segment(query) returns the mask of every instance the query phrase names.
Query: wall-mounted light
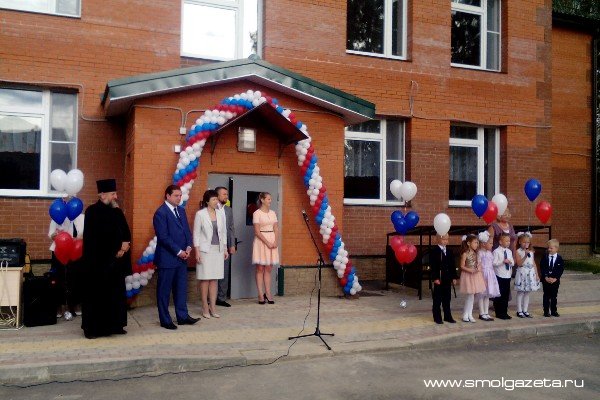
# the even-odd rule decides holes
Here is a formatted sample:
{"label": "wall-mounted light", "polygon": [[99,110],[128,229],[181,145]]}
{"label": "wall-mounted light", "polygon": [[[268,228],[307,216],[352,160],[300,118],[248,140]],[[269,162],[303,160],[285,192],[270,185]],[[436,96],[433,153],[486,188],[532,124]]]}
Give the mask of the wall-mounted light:
{"label": "wall-mounted light", "polygon": [[181,151],[181,145],[174,145],[173,148],[173,152],[176,153],[180,153]]}
{"label": "wall-mounted light", "polygon": [[256,130],[252,128],[239,127],[238,132],[238,151],[243,152],[256,152]]}

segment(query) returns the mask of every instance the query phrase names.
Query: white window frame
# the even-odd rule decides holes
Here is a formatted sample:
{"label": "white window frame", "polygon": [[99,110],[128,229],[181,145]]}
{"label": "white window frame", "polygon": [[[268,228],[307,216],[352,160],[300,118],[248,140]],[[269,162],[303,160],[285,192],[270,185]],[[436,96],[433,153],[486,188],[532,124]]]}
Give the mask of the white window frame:
{"label": "white window frame", "polygon": [[[450,137],[449,142],[449,147],[460,147],[477,148],[477,194],[483,194],[485,191],[485,140],[485,129],[495,129],[494,140],[495,145],[494,168],[495,185],[494,190],[494,194],[499,193],[500,181],[500,132],[499,128],[478,126],[477,129],[477,139],[470,139],[454,138]],[[449,206],[466,207],[471,207],[471,200],[455,200],[449,199]]]}
{"label": "white window frame", "polygon": [[[368,199],[344,198],[344,204],[353,205],[381,205],[386,206],[401,205],[405,202],[397,201],[386,201],[387,185],[387,136],[387,120],[383,119],[378,121],[380,122],[380,134],[368,133],[345,130],[345,140],[368,141],[375,141],[380,143],[380,188],[379,199]],[[406,177],[406,154],[405,133],[406,121],[399,121],[401,125],[401,131],[404,159],[400,160],[389,160],[402,163],[402,176]]]}
{"label": "white window frame", "polygon": [[67,14],[56,12],[58,0],[48,0],[47,9],[26,8],[20,1],[16,0],[0,0],[0,9],[8,9],[12,10],[28,12],[60,16],[74,18],[81,18],[81,0],[77,0],[79,13],[77,14]]}
{"label": "white window frame", "polygon": [[465,12],[480,15],[481,17],[480,54],[480,62],[478,66],[450,62],[452,67],[456,67],[497,72],[501,72],[502,60],[502,8],[501,0],[498,0],[499,24],[499,29],[498,33],[499,39],[498,69],[493,69],[487,68],[487,38],[488,34],[487,23],[487,19],[488,9],[487,11],[488,0],[482,0],[482,6],[480,7],[457,3],[451,0],[451,10],[454,11]]}
{"label": "white window frame", "polygon": [[349,54],[360,55],[373,57],[403,60],[407,60],[407,2],[410,0],[403,0],[402,23],[402,55],[392,55],[392,16],[393,8],[392,10],[393,0],[384,0],[384,43],[383,47],[384,49],[383,53],[376,53],[359,51],[346,49],[346,53]]}
{"label": "white window frame", "polygon": [[[229,61],[233,59],[225,57],[217,57],[213,55],[189,53],[183,51],[183,11],[185,3],[208,7],[219,8],[227,10],[231,10],[235,12],[235,39],[236,41],[235,46],[234,59],[239,59],[243,58],[243,42],[244,4],[244,0],[181,0],[181,7],[182,19],[181,17],[180,53],[181,57],[195,58],[219,61]],[[263,20],[262,16],[263,12],[263,0],[257,0],[257,55],[262,58],[262,44]]]}
{"label": "white window frame", "polygon": [[[28,90],[42,92],[42,106],[38,108],[34,109],[26,107],[18,107],[12,106],[0,107],[0,114],[4,115],[6,114],[29,117],[42,117],[40,152],[40,189],[4,189],[0,188],[0,196],[7,197],[46,197],[55,198],[63,194],[56,191],[51,188],[49,179],[51,170],[50,160],[51,148],[51,143],[70,143],[74,142],[75,146],[73,157],[73,169],[77,168],[78,138],[78,117],[75,119],[74,134],[73,142],[55,141],[51,140],[51,97],[52,91],[48,90],[43,90],[25,89]],[[75,105],[75,115],[78,116],[78,107],[77,95],[73,94],[76,98]]]}

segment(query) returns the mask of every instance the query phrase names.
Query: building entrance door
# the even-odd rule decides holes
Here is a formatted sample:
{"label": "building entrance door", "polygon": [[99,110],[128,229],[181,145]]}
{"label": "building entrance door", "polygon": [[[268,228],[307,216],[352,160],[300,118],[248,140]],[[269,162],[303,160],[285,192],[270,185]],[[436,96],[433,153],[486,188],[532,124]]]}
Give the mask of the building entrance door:
{"label": "building entrance door", "polygon": [[[281,221],[279,207],[280,178],[276,176],[246,175],[209,174],[208,185],[211,189],[220,186],[228,188],[233,215],[237,248],[237,253],[230,258],[230,298],[233,299],[257,297],[257,292],[255,280],[255,269],[252,263],[252,252],[254,236],[254,228],[252,222],[252,214],[257,208],[258,196],[260,192],[269,192],[272,197],[271,209],[277,214],[279,221]],[[277,293],[277,268],[272,268],[272,276],[271,293]],[[279,222],[279,230],[281,234],[281,222]]]}

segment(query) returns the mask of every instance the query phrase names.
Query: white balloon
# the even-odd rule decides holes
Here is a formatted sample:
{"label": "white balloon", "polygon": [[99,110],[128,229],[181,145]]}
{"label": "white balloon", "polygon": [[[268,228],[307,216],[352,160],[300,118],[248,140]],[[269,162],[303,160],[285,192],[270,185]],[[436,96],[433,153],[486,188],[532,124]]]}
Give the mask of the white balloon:
{"label": "white balloon", "polygon": [[126,283],[126,291],[132,290],[132,284],[130,283]]}
{"label": "white balloon", "polygon": [[82,188],[84,183],[83,173],[80,171],[75,169],[68,172],[66,177],[65,190],[69,195],[73,196],[77,194]]}
{"label": "white balloon", "polygon": [[183,166],[188,166],[190,163],[190,159],[186,157],[187,158],[183,158],[181,162],[181,164],[185,165]]}
{"label": "white balloon", "polygon": [[287,109],[284,109],[282,113],[283,116],[287,118],[288,118],[291,113],[291,110]]}
{"label": "white balloon", "polygon": [[176,169],[176,170],[180,170],[185,168],[186,167],[182,164],[184,163],[179,162],[178,164],[177,162]]}
{"label": "white balloon", "polygon": [[338,279],[339,278],[343,278],[344,274],[344,270],[343,269],[339,269],[337,272]]}
{"label": "white balloon", "polygon": [[498,216],[500,216],[504,214],[506,210],[508,204],[508,200],[504,194],[499,193],[495,195],[494,195],[492,199],[492,200],[496,205],[498,209]]}
{"label": "white balloon", "polygon": [[67,175],[64,171],[59,169],[56,169],[51,172],[50,177],[50,182],[52,186],[57,191],[62,192],[64,191],[67,179]]}
{"label": "white balloon", "polygon": [[317,189],[313,189],[313,194],[318,196],[319,194],[319,190]]}
{"label": "white balloon", "polygon": [[328,234],[323,234],[323,239],[324,243],[327,243],[329,241],[330,237],[330,235]]}
{"label": "white balloon", "polygon": [[354,288],[352,288],[351,290],[350,288],[350,293],[351,295],[355,295],[357,292],[358,291]]}
{"label": "white balloon", "polygon": [[401,181],[396,179],[397,180],[393,180],[390,184],[390,190],[393,195],[394,195],[399,201],[401,197],[401,193],[400,190],[402,186],[402,182]]}
{"label": "white balloon", "polygon": [[440,213],[435,216],[434,221],[434,227],[438,235],[443,235],[447,234],[451,226],[451,221],[448,215],[444,213]]}
{"label": "white balloon", "polygon": [[140,281],[140,285],[142,286],[146,286],[148,284],[148,280],[145,278],[141,278]]}
{"label": "white balloon", "polygon": [[133,281],[133,279],[131,275],[129,275],[125,277],[125,282],[128,283],[132,283]]}
{"label": "white balloon", "polygon": [[134,289],[139,289],[140,287],[140,281],[138,280],[134,281],[133,280],[132,287]]}
{"label": "white balloon", "polygon": [[140,274],[138,273],[134,273],[132,276],[133,281],[136,282],[134,281],[139,281],[140,277]]}
{"label": "white balloon", "polygon": [[413,182],[407,181],[401,185],[399,192],[400,191],[401,198],[405,201],[409,201],[413,199],[416,195],[417,193],[417,186]]}
{"label": "white balloon", "polygon": [[149,275],[150,274],[146,271],[143,271],[140,273],[141,279],[148,279]]}

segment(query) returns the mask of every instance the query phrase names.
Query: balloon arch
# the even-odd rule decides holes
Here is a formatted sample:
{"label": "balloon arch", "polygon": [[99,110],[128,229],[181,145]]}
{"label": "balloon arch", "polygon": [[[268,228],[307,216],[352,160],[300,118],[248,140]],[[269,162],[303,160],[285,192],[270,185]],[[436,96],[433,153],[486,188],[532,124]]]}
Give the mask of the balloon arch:
{"label": "balloon arch", "polygon": [[[354,268],[348,258],[349,254],[346,249],[333,214],[317,161],[317,157],[306,125],[297,119],[293,112],[280,106],[277,99],[264,95],[259,91],[248,91],[224,99],[220,104],[205,112],[191,127],[186,137],[186,146],[181,154],[171,181],[182,188],[182,206],[185,206],[189,198],[189,194],[196,178],[201,154],[207,139],[228,121],[266,102],[267,102],[309,138],[295,143],[295,149],[306,192],[309,197],[315,221],[319,224],[323,242],[328,252],[329,259],[333,264],[344,293],[354,295],[362,289]],[[142,287],[147,285],[154,272],[153,261],[157,240],[155,236],[149,243],[142,255],[133,266],[133,274],[126,277],[127,298],[131,298],[139,293]]]}

